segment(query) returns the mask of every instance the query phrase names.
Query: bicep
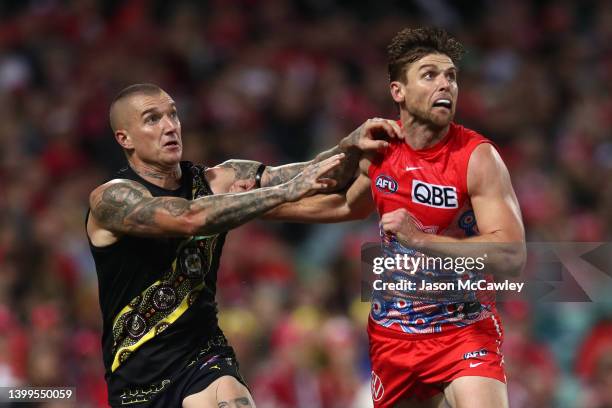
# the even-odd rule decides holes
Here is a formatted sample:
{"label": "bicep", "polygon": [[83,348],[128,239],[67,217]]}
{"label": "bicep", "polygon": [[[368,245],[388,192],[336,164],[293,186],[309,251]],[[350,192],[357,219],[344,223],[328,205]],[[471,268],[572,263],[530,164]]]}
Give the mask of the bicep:
{"label": "bicep", "polygon": [[91,213],[95,220],[96,225],[117,235],[162,236],[180,236],[189,235],[190,225],[188,214],[190,202],[182,198],[174,197],[152,197],[149,191],[138,183],[128,180],[114,180],[97,188],[90,196]]}
{"label": "bicep", "polygon": [[495,234],[500,241],[511,242],[524,242],[524,229],[519,204],[511,183],[510,175],[503,161],[493,146],[487,143],[478,146],[474,151],[468,165],[468,191],[477,221],[478,227],[481,234]]}

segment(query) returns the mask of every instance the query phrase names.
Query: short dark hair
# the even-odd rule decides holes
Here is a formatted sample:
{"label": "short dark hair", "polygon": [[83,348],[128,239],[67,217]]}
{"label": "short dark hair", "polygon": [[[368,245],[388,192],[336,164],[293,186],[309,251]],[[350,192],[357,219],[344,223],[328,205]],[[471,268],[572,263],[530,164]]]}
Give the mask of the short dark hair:
{"label": "short dark hair", "polygon": [[124,99],[133,95],[139,94],[150,95],[157,95],[162,92],[165,92],[159,86],[151,83],[136,83],[128,86],[122,89],[113,99],[110,105],[109,111],[109,115],[110,123],[112,130],[115,131],[117,126],[115,115],[113,113],[113,109],[116,103]]}
{"label": "short dark hair", "polygon": [[445,54],[456,64],[461,58],[464,53],[463,45],[441,28],[428,27],[414,29],[408,28],[404,29],[397,33],[387,48],[388,56],[388,69],[390,81],[404,81],[407,65],[416,61],[428,54],[434,53]]}

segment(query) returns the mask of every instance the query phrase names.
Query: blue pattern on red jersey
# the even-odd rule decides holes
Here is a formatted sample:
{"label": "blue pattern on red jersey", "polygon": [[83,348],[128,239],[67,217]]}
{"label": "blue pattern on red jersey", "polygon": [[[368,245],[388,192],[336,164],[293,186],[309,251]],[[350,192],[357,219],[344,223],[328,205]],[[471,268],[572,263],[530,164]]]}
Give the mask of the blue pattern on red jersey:
{"label": "blue pattern on red jersey", "polygon": [[[407,333],[424,333],[441,332],[444,326],[451,325],[457,327],[463,327],[488,316],[489,308],[484,305],[477,304],[476,292],[463,292],[459,291],[444,293],[418,290],[414,291],[404,291],[374,290],[372,295],[371,316],[375,322],[385,327],[398,329]],[[431,268],[423,268],[415,271],[393,270],[382,273],[383,281],[397,283],[401,281],[415,282],[416,288],[420,287],[422,281],[431,282],[455,282],[461,276],[452,271],[447,271]],[[414,249],[405,247],[392,235],[384,233],[381,228],[381,245],[383,256],[387,258],[394,258],[398,255],[412,257],[420,257],[424,255]],[[473,274],[467,272],[462,275],[464,279],[472,278]],[[476,310],[470,310],[470,305],[476,306]]]}

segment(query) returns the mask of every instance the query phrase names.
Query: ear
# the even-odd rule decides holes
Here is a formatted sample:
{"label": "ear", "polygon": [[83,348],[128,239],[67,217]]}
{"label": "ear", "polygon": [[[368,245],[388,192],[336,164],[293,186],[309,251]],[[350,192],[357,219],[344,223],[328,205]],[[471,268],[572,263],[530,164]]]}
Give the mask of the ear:
{"label": "ear", "polygon": [[134,147],[132,139],[126,130],[122,129],[115,131],[114,135],[116,140],[120,145],[123,149],[133,149]]}
{"label": "ear", "polygon": [[390,83],[390,92],[393,99],[396,103],[400,103],[404,102],[405,96],[405,88],[403,84],[398,81],[394,81]]}

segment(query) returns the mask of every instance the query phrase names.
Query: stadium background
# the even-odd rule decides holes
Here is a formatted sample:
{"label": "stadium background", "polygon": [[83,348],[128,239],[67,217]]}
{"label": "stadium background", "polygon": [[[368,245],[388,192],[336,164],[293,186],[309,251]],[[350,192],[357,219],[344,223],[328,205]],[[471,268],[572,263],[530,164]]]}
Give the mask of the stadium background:
{"label": "stadium background", "polygon": [[[125,85],[135,82],[156,82],[176,98],[182,123],[186,159],[213,165],[230,158],[250,158],[274,165],[307,159],[332,145],[370,116],[395,117],[395,111],[388,94],[384,48],[394,33],[405,26],[442,25],[458,37],[469,51],[461,65],[458,120],[496,141],[509,167],[531,241],[610,241],[612,233],[612,4],[608,1],[456,1],[432,0],[361,2],[323,0],[279,1],[238,0],[202,2],[168,1],[0,1],[0,386],[20,385],[45,386],[78,385],[79,407],[106,406],[100,347],[100,322],[95,271],[83,230],[88,193],[124,162],[108,126],[107,111],[111,97]],[[220,321],[236,350],[259,407],[368,407],[369,381],[365,327],[368,305],[359,301],[359,250],[361,243],[377,239],[376,219],[331,226],[309,226],[254,222],[229,233],[219,277]],[[565,407],[600,408],[612,406],[612,307],[611,303],[511,303],[502,305],[506,334],[505,351],[512,407]]]}

